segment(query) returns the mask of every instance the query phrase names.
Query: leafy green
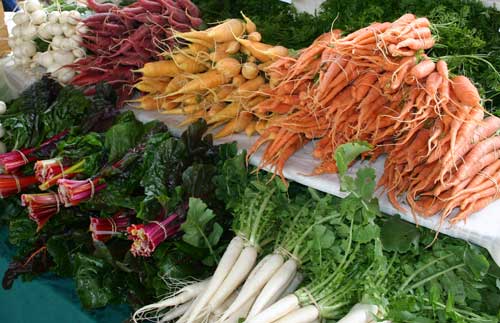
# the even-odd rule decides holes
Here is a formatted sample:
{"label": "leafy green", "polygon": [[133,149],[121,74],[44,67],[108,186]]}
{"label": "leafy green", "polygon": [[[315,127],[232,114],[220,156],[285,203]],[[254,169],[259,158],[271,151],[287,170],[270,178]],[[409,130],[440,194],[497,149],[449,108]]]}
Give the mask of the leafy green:
{"label": "leafy green", "polygon": [[105,137],[104,146],[109,152],[109,156],[108,158],[110,162],[116,161],[122,157],[128,150],[136,146],[140,141],[144,134],[144,127],[142,123],[135,119],[133,112],[129,111],[121,115],[117,119],[115,124],[106,132]]}
{"label": "leafy green", "polygon": [[216,216],[207,206],[203,201],[197,198],[189,198],[189,209],[187,214],[186,221],[182,224],[181,228],[184,232],[182,239],[187,243],[198,248],[208,248],[213,259],[218,259],[213,249],[219,242],[223,232],[222,226],[218,223],[213,221]]}

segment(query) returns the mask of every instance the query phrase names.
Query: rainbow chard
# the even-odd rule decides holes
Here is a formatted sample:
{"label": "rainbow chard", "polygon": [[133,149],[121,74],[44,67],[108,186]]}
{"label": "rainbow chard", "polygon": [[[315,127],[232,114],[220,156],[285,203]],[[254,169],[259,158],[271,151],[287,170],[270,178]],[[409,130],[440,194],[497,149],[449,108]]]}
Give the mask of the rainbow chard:
{"label": "rainbow chard", "polygon": [[145,256],[149,258],[159,244],[178,233],[180,229],[180,225],[179,221],[180,217],[177,213],[173,213],[161,222],[155,221],[145,224],[133,224],[126,229],[129,234],[129,239],[133,241],[131,248],[131,253],[135,256]]}
{"label": "rainbow chard", "polygon": [[98,177],[92,179],[82,180],[59,179],[57,183],[59,185],[58,190],[59,197],[61,201],[65,207],[70,207],[79,205],[81,203],[91,200],[95,194],[102,190],[106,188],[106,184],[102,178]]}
{"label": "rainbow chard", "polygon": [[37,181],[35,176],[27,176],[5,175],[0,175],[0,198],[5,198],[19,193],[30,186],[34,185]]}
{"label": "rainbow chard", "polygon": [[52,193],[32,194],[22,194],[21,199],[22,205],[28,208],[28,213],[30,218],[37,223],[37,231],[41,230],[48,220],[60,211],[61,203],[59,197],[56,193]]}
{"label": "rainbow chard", "polygon": [[126,232],[131,222],[131,216],[129,212],[125,211],[119,211],[111,217],[106,218],[90,217],[90,231],[92,235],[93,240],[105,242],[114,236],[119,235]]}
{"label": "rainbow chard", "polygon": [[55,149],[55,144],[65,137],[68,133],[67,129],[49,139],[38,147],[30,148],[19,150],[14,150],[8,153],[0,154],[0,173],[5,173],[9,174],[18,171],[22,167],[38,159],[37,153],[45,151]]}
{"label": "rainbow chard", "polygon": [[84,161],[81,161],[74,165],[70,166],[65,166],[60,158],[55,158],[53,159],[38,161],[35,164],[34,171],[38,181],[41,185],[39,186],[40,190],[44,191],[57,184],[59,179],[70,179],[74,177],[83,171]]}

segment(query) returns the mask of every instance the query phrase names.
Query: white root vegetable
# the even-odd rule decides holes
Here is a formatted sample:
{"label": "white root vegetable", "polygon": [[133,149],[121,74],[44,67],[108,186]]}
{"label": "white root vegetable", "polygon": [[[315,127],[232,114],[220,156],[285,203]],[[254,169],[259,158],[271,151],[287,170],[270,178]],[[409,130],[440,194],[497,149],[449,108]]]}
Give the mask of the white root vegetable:
{"label": "white root vegetable", "polygon": [[86,34],[88,32],[88,28],[83,22],[79,22],[76,26],[76,32],[79,34]]}
{"label": "white root vegetable", "polygon": [[16,38],[12,36],[8,38],[8,44],[10,48],[14,48],[16,45]]}
{"label": "white root vegetable", "polygon": [[378,311],[378,307],[376,305],[364,304],[358,303],[352,307],[348,314],[338,321],[338,323],[369,323],[375,316]]}
{"label": "white root vegetable", "polygon": [[47,68],[55,63],[51,52],[49,51],[46,52],[40,53],[40,55],[38,57],[37,62],[44,67]]}
{"label": "white root vegetable", "polygon": [[59,82],[65,84],[69,83],[74,77],[75,75],[75,71],[72,69],[67,67],[63,67],[55,72],[54,75],[55,76],[56,76]]}
{"label": "white root vegetable", "polygon": [[36,25],[39,25],[47,21],[47,14],[44,9],[40,9],[35,11],[30,14],[31,22],[32,23]]}
{"label": "white root vegetable", "polygon": [[200,294],[190,310],[185,314],[189,314],[182,317],[179,322],[183,322],[183,319],[187,319],[187,322],[194,322],[196,317],[197,319],[205,307],[229,273],[236,262],[242,251],[244,246],[244,241],[240,237],[236,237],[231,240],[215,271],[205,292]]}
{"label": "white root vegetable", "polygon": [[0,154],[2,153],[6,153],[7,149],[5,143],[4,143],[0,141]]}
{"label": "white root vegetable", "polygon": [[32,24],[28,24],[24,25],[21,26],[24,26],[22,30],[22,38],[26,40],[30,40],[34,39],[37,35],[37,28]]}
{"label": "white root vegetable", "polygon": [[67,23],[66,24],[62,24],[61,27],[63,31],[64,36],[68,37],[68,38],[75,34],[75,27]]}
{"label": "white root vegetable", "polygon": [[60,12],[58,11],[53,11],[49,13],[48,17],[48,21],[51,23],[59,23]]}
{"label": "white root vegetable", "polygon": [[299,309],[299,302],[298,298],[294,294],[290,294],[272,305],[260,313],[255,316],[248,318],[244,323],[270,323],[276,321],[295,310]]}
{"label": "white root vegetable", "polygon": [[184,287],[177,292],[172,296],[162,300],[156,303],[145,306],[139,309],[133,314],[132,319],[135,321],[141,315],[146,312],[156,310],[161,310],[165,308],[174,306],[178,306],[192,300],[203,292],[207,287],[209,283],[210,278],[203,281],[194,283]]}
{"label": "white root vegetable", "polygon": [[39,1],[37,0],[27,0],[24,4],[24,10],[30,13],[34,12],[42,8],[42,7]]}
{"label": "white root vegetable", "polygon": [[251,318],[257,315],[265,309],[271,304],[275,302],[285,289],[286,289],[293,279],[296,273],[297,269],[297,264],[295,260],[289,259],[277,270],[271,278],[266,284],[258,296],[250,311],[249,316]]}
{"label": "white root vegetable", "polygon": [[81,48],[77,48],[73,50],[72,49],[72,53],[78,60],[78,58],[82,58],[86,55],[84,50]]}
{"label": "white root vegetable", "polygon": [[17,47],[22,51],[22,57],[31,57],[36,54],[36,44],[33,42],[31,41],[27,41],[29,42],[25,42],[21,45]]}
{"label": "white root vegetable", "polygon": [[54,36],[51,43],[51,47],[56,50],[58,49],[62,49],[62,44],[65,38],[61,35],[56,35],[58,36]]}
{"label": "white root vegetable", "polygon": [[256,294],[255,296],[253,296],[245,303],[241,306],[240,305],[239,309],[226,319],[221,322],[226,323],[239,323],[241,318],[246,318],[251,307],[256,298]]}
{"label": "white root vegetable", "polygon": [[7,107],[5,102],[4,101],[0,101],[0,115],[5,114],[6,110],[7,112]]}
{"label": "white root vegetable", "polygon": [[315,305],[309,305],[296,310],[286,315],[280,319],[274,322],[277,323],[308,323],[315,320],[319,318],[319,312]]}
{"label": "white root vegetable", "polygon": [[70,11],[67,19],[67,23],[71,24],[72,25],[77,25],[79,22],[81,18],[81,16],[79,12],[75,10],[71,10],[73,11]]}
{"label": "white root vegetable", "polygon": [[217,318],[220,318],[226,311],[237,298],[240,292],[241,291],[237,290],[230,295],[218,308],[214,309],[212,313],[215,321],[217,321]]}
{"label": "white root vegetable", "polygon": [[2,138],[5,134],[5,130],[1,124],[0,125],[0,138]]}
{"label": "white root vegetable", "polygon": [[258,253],[256,248],[252,246],[249,246],[244,248],[230,272],[225,279],[211,299],[209,303],[209,309],[211,310],[216,308],[226,300],[240,285],[247,277],[255,265]]}
{"label": "white root vegetable", "polygon": [[57,23],[51,23],[47,28],[50,33],[55,36],[62,35],[63,33],[62,27],[61,24]]}
{"label": "white root vegetable", "polygon": [[17,25],[21,25],[26,23],[30,21],[30,17],[27,13],[23,12],[17,12],[13,17],[13,22]]}
{"label": "white root vegetable", "polygon": [[270,254],[263,258],[255,268],[253,269],[242,288],[237,298],[223,315],[221,319],[223,321],[228,318],[234,313],[250,299],[252,298],[256,298],[259,292],[270,279],[275,272],[281,267],[284,262],[284,260],[282,256],[278,254]]}
{"label": "white root vegetable", "polygon": [[16,25],[12,28],[11,32],[12,36],[18,39],[22,38],[23,36],[23,30],[24,26],[27,26],[27,24],[19,24],[21,25]]}
{"label": "white root vegetable", "polygon": [[161,318],[160,323],[171,321],[183,315],[188,310],[191,305],[193,301],[192,301],[185,303],[178,306],[174,308],[168,312]]}
{"label": "white root vegetable", "polygon": [[59,23],[61,24],[65,24],[69,21],[68,20],[70,13],[67,11],[62,11],[59,17]]}
{"label": "white root vegetable", "polygon": [[58,50],[53,52],[53,57],[55,62],[62,66],[67,65],[73,63],[73,62],[75,58],[72,53],[71,51]]}
{"label": "white root vegetable", "polygon": [[[302,282],[304,277],[303,276],[300,272],[297,272],[291,281],[285,289],[278,297],[278,299],[284,297],[289,294],[294,293],[298,288]],[[274,302],[275,300],[271,301]]]}
{"label": "white root vegetable", "polygon": [[46,40],[50,40],[51,39],[53,35],[50,33],[48,29],[49,23],[45,22],[46,23],[43,23],[39,26],[37,31],[39,37]]}

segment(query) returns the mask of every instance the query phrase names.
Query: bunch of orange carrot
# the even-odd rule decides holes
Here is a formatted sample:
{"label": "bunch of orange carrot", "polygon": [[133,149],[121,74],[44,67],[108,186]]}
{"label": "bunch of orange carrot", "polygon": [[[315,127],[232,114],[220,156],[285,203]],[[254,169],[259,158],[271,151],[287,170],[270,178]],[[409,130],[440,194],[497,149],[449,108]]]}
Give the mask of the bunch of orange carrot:
{"label": "bunch of orange carrot", "polygon": [[375,148],[364,156],[374,159],[383,154],[388,155],[380,185],[385,187],[393,204],[401,209],[398,197],[403,194],[414,211],[427,216],[441,211],[444,218],[449,216],[457,206],[460,210],[453,221],[464,219],[497,198],[498,189],[497,180],[500,163],[497,148],[500,144],[500,137],[495,136],[500,126],[499,119],[492,116],[483,120],[485,114],[477,89],[465,76],[449,76],[446,61],[429,59],[423,52],[435,45],[427,18],[418,18],[411,14],[406,14],[394,22],[376,23],[343,37],[337,30],[322,35],[309,47],[301,51],[296,59],[279,59],[265,70],[274,80],[272,90],[265,92],[268,98],[253,109],[281,115],[273,118],[252,149],[250,154],[267,144],[261,166],[272,166],[280,176],[288,158],[310,140],[315,140],[314,156],[323,162],[313,173],[336,172],[334,152],[339,145],[355,140],[366,140]]}
{"label": "bunch of orange carrot", "polygon": [[157,110],[165,114],[188,116],[179,126],[185,126],[203,117],[213,129],[221,127],[214,137],[219,138],[243,131],[248,135],[263,131],[267,124],[268,114],[255,112],[252,108],[267,97],[262,94],[269,90],[269,84],[263,69],[277,59],[288,56],[288,50],[281,46],[268,45],[261,42],[261,35],[257,32],[255,24],[248,18],[244,16],[244,20],[230,19],[206,30],[177,33],[173,37],[188,46],[183,47],[179,46],[168,52],[163,53],[164,60],[148,63],[140,70],[142,77],[135,87],[146,94],[136,101],[140,102],[139,108]]}

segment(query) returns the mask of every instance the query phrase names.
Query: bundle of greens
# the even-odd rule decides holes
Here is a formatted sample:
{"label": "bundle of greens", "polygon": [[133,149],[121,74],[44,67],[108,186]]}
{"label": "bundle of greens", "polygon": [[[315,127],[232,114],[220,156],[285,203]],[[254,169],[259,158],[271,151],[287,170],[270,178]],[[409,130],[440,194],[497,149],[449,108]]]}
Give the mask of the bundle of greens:
{"label": "bundle of greens", "polygon": [[410,12],[418,16],[424,16],[434,23],[434,34],[438,34],[438,46],[431,52],[432,56],[445,58],[452,73],[465,75],[475,81],[482,90],[482,97],[487,98],[486,105],[489,110],[496,113],[500,102],[500,76],[498,72],[500,65],[500,11],[493,8],[486,8],[479,0],[445,0],[437,2],[430,0],[419,1],[413,0],[398,1],[390,0],[363,1],[359,0],[326,0],[315,16],[304,13],[297,13],[293,6],[280,1],[251,0],[223,1],[213,0],[209,1],[195,1],[203,14],[203,19],[208,22],[225,20],[230,17],[238,18],[241,10],[256,23],[265,43],[279,44],[289,48],[301,49],[308,46],[321,34],[334,28],[338,28],[346,32],[351,32],[361,28],[375,21],[393,21],[404,14]]}
{"label": "bundle of greens", "polygon": [[347,166],[361,153],[369,149],[368,145],[355,143],[341,146],[336,154],[341,175],[342,189],[350,194],[346,199],[340,199],[291,183],[288,189],[269,175],[251,175],[246,172],[241,154],[225,161],[220,175],[216,176],[217,193],[235,216],[233,230],[237,235],[228,246],[211,278],[187,285],[158,302],[144,307],[133,314],[134,321],[174,321],[199,322],[206,319],[218,322],[234,322],[241,320],[248,322],[312,322],[319,319],[335,320],[339,322],[369,322],[388,319],[394,322],[498,322],[498,303],[500,289],[497,285],[499,269],[485,251],[458,239],[444,238],[426,248],[432,242],[433,232],[404,222],[397,217],[385,217],[379,210],[377,199],[373,197],[375,182],[374,170],[369,168],[360,169],[354,178],[346,174]]}
{"label": "bundle of greens", "polygon": [[[228,240],[224,235],[231,223],[222,203],[217,199],[213,178],[220,172],[224,159],[236,157],[237,151],[235,144],[214,146],[211,136],[204,136],[208,125],[202,121],[195,123],[179,138],[172,137],[165,125],[156,121],[144,124],[136,120],[131,111],[115,116],[105,132],[94,131],[81,125],[96,117],[91,114],[81,119],[78,127],[67,128],[58,138],[43,146],[45,154],[28,154],[31,158],[26,160],[16,151],[0,155],[0,161],[4,155],[19,157],[24,163],[12,173],[0,176],[0,193],[9,193],[10,197],[0,200],[1,223],[9,226],[9,240],[18,252],[4,276],[3,287],[10,288],[16,278],[31,279],[42,273],[50,271],[64,277],[73,277],[82,303],[86,308],[97,308],[113,303],[128,303],[135,306],[151,302],[174,286],[161,284],[163,279],[184,279],[192,276],[203,277],[219,258],[220,248]],[[68,109],[75,108],[65,99],[57,103],[64,91],[73,91],[72,100],[82,94],[75,89],[65,88],[51,100],[44,101],[59,119],[54,127],[71,126],[68,113],[77,119],[78,113]],[[25,128],[17,133],[31,133],[34,127],[41,125],[39,134],[52,132],[49,113],[25,124]],[[36,85],[40,92],[47,93],[51,84],[45,80]],[[96,103],[96,98],[83,98],[80,104]],[[22,117],[21,109],[11,119]],[[5,192],[6,183],[14,188]],[[38,144],[39,139],[35,138],[30,143]],[[21,99],[14,106],[23,106]]]}

